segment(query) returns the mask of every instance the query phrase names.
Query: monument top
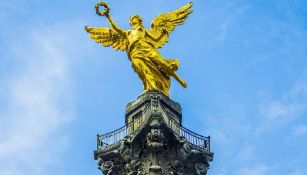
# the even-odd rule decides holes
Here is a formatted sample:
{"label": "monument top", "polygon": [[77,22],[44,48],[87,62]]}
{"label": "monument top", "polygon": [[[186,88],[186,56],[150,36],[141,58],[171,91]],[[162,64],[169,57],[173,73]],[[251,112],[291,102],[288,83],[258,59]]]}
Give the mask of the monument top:
{"label": "monument top", "polygon": [[[175,78],[183,87],[187,87],[186,82],[179,77],[176,72],[179,67],[179,60],[175,59],[164,59],[158,50],[168,41],[170,33],[174,30],[177,25],[181,25],[192,11],[192,2],[178,9],[155,17],[151,24],[151,28],[146,30],[143,24],[143,19],[138,15],[134,15],[130,17],[131,30],[122,30],[114,21],[109,14],[110,8],[107,3],[99,2],[96,6],[96,13],[100,16],[106,16],[112,28],[103,28],[85,27],[91,38],[106,47],[112,46],[116,50],[126,51],[128,58],[132,63],[132,67],[143,83],[144,91],[137,99],[127,104],[125,115],[125,124],[121,127],[109,133],[97,135],[97,147],[94,153],[94,157],[98,162],[99,169],[106,175],[202,175],[206,174],[212,160],[213,156],[210,145],[210,136],[204,136],[196,133],[184,127],[182,123],[182,112],[180,104],[170,99],[169,94],[171,77]],[[104,11],[99,11],[100,6],[104,6]]]}

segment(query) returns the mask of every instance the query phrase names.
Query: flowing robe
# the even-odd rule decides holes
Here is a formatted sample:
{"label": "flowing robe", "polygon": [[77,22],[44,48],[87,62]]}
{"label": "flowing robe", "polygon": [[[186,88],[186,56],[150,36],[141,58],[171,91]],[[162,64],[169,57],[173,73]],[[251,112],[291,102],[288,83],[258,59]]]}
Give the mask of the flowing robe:
{"label": "flowing robe", "polygon": [[142,81],[145,91],[150,90],[158,90],[168,96],[171,81],[170,80],[171,73],[177,70],[179,65],[179,61],[171,59],[164,59],[154,46],[151,39],[146,36],[146,30],[142,27],[137,28],[137,29],[129,31],[128,34],[129,45],[127,51],[128,56],[132,63],[132,66],[134,70],[138,75]]}

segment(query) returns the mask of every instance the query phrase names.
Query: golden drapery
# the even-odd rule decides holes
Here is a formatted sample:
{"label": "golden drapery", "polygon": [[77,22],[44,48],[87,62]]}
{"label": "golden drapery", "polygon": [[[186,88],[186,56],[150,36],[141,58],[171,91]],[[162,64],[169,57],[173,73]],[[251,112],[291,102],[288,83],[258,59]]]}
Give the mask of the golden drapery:
{"label": "golden drapery", "polygon": [[128,55],[132,63],[132,66],[134,70],[138,75],[141,80],[142,80],[145,91],[150,90],[156,90],[160,91],[166,95],[168,95],[171,81],[170,82],[170,77],[169,70],[176,71],[179,66],[179,61],[170,59],[163,59],[161,55],[151,44],[147,42],[142,39],[140,39],[134,43],[134,47],[128,51]]}

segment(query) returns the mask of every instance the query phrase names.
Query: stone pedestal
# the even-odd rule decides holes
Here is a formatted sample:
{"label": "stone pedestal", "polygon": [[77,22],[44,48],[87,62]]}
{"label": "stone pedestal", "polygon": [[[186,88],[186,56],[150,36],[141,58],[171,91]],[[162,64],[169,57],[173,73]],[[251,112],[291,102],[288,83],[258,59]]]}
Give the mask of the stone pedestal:
{"label": "stone pedestal", "polygon": [[209,167],[209,163],[213,158],[213,154],[210,150],[210,137],[205,137],[195,133],[187,129],[182,126],[182,119],[181,106],[164,95],[155,91],[149,91],[139,96],[138,99],[128,104],[126,109],[125,122],[124,126],[110,133],[102,135],[97,135],[97,150],[94,151],[94,157],[98,161],[99,169],[106,175],[195,175],[201,175],[206,174]]}

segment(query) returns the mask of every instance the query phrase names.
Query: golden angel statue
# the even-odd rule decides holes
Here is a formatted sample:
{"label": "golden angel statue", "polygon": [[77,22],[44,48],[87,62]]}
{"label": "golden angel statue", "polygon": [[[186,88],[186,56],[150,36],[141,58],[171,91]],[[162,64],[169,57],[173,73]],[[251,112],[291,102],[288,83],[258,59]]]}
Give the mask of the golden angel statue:
{"label": "golden angel statue", "polygon": [[[106,16],[112,28],[95,28],[86,26],[85,29],[96,42],[101,44],[106,47],[112,46],[116,50],[121,50],[126,52],[134,70],[142,81],[145,91],[152,90],[157,90],[168,96],[171,82],[169,78],[174,77],[185,89],[187,86],[186,82],[179,77],[176,73],[180,63],[178,59],[164,59],[157,49],[161,48],[164,44],[168,42],[169,34],[174,30],[177,25],[181,25],[192,11],[192,2],[176,10],[167,13],[161,14],[152,21],[150,30],[146,29],[142,23],[143,21],[140,15],[134,15],[130,17],[130,24],[132,28],[131,30],[124,30],[117,25],[111,17],[109,13],[110,7],[104,2],[99,2],[96,6],[96,13],[101,16]],[[102,12],[98,11],[100,6],[104,6],[105,10]]]}

